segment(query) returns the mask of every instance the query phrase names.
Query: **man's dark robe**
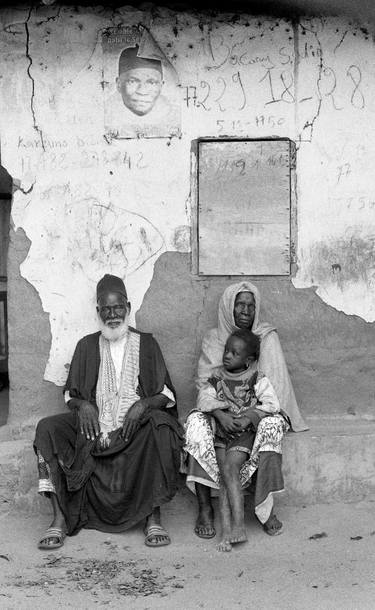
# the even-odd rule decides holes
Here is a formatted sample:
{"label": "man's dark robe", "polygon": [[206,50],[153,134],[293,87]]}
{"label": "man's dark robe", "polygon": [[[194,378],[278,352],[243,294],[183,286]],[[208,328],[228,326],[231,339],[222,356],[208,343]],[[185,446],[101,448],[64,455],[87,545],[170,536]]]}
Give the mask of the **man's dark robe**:
{"label": "man's dark robe", "polygon": [[[116,532],[128,529],[151,513],[153,509],[172,499],[176,492],[182,442],[182,431],[178,421],[176,407],[166,408],[148,408],[142,417],[140,427],[128,443],[120,437],[120,429],[110,433],[111,444],[107,449],[101,450],[97,441],[88,441],[80,430],[77,410],[41,419],[37,427],[33,448],[40,453],[49,467],[59,503],[66,520],[68,534],[73,535],[83,528],[92,528],[107,532]],[[71,397],[85,400],[96,406],[96,391],[100,362],[99,340],[100,332],[86,336],[78,342],[72,361],[65,389],[69,391]],[[160,348],[151,334],[138,332],[131,327],[130,331],[140,333],[139,380],[138,390],[141,398],[153,396],[162,392],[165,386],[174,391]]]}

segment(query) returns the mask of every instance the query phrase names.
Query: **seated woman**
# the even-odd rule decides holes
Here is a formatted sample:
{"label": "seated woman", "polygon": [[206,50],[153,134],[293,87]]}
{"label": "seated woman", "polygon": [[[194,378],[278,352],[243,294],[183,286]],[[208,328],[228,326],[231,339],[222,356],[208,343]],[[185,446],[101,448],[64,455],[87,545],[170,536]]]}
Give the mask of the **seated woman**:
{"label": "seated woman", "polygon": [[[299,411],[281,347],[275,327],[265,323],[259,323],[260,297],[258,289],[247,280],[229,286],[224,292],[219,303],[218,327],[211,330],[204,336],[198,366],[198,375],[197,386],[199,390],[211,376],[214,369],[221,364],[223,351],[228,336],[237,329],[249,329],[260,338],[259,368],[270,381],[275,391],[282,410],[289,420],[290,427],[294,432],[306,430],[307,427]],[[241,482],[243,487],[249,484],[253,474],[257,472],[255,492],[255,513],[267,534],[274,535],[280,533],[282,525],[273,512],[273,492],[282,491],[284,486],[281,468],[281,441],[289,426],[285,418],[269,416],[260,420],[251,450],[250,458],[241,467]],[[219,490],[219,469],[214,448],[214,433],[208,416],[197,408],[190,413],[185,424],[186,441],[185,450],[188,456],[187,469],[187,485],[197,496],[199,511],[194,533],[203,538],[212,538],[216,533],[214,525],[214,515],[211,500],[211,489]]]}

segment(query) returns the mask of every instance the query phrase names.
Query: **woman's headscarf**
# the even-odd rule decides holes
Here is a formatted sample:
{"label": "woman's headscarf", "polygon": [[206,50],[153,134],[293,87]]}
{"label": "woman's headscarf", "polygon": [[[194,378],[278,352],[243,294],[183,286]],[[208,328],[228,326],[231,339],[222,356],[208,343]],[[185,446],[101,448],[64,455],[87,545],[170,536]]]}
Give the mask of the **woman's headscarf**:
{"label": "woman's headscarf", "polygon": [[246,292],[253,294],[255,303],[255,311],[254,318],[251,330],[262,338],[269,332],[276,329],[267,323],[259,324],[260,300],[260,294],[256,286],[250,282],[243,281],[238,283],[228,286],[220,299],[218,313],[218,336],[220,343],[224,345],[229,335],[238,328],[235,323],[234,318],[234,307],[236,298],[239,293]]}

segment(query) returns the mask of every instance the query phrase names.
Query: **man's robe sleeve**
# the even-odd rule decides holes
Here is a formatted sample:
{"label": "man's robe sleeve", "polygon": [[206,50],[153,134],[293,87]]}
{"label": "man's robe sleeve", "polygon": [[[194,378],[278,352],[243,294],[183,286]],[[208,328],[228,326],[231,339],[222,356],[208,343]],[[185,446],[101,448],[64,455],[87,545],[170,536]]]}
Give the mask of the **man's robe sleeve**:
{"label": "man's robe sleeve", "polygon": [[[175,390],[171,381],[162,353],[158,344],[151,334],[141,333],[140,346],[140,360],[139,385],[141,393],[141,397],[149,397],[163,392],[164,386],[167,386],[171,392],[175,395]],[[172,414],[177,416],[177,410],[175,406],[167,409]]]}
{"label": "man's robe sleeve", "polygon": [[77,344],[71,363],[67,380],[63,391],[69,391],[70,397],[82,399],[87,401],[96,406],[96,388],[100,363],[99,340],[100,332],[83,337]]}

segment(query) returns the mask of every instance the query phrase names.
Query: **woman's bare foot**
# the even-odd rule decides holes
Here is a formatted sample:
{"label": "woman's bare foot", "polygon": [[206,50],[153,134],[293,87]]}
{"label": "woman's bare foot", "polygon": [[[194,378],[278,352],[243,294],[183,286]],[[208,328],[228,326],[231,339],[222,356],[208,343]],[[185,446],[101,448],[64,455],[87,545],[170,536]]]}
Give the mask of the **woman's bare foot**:
{"label": "woman's bare foot", "polygon": [[263,525],[263,528],[266,533],[271,536],[280,535],[283,531],[283,525],[281,521],[280,522],[272,510],[270,517]]}
{"label": "woman's bare foot", "polygon": [[231,533],[229,537],[229,541],[231,544],[242,543],[240,542],[245,542],[248,540],[245,528],[243,527],[233,527]]}
{"label": "woman's bare foot", "polygon": [[232,546],[230,541],[229,540],[228,536],[225,536],[219,543],[217,546],[217,550],[221,552],[229,552],[232,550]]}

